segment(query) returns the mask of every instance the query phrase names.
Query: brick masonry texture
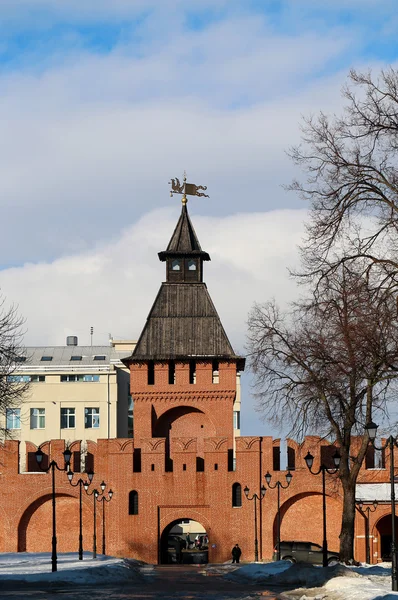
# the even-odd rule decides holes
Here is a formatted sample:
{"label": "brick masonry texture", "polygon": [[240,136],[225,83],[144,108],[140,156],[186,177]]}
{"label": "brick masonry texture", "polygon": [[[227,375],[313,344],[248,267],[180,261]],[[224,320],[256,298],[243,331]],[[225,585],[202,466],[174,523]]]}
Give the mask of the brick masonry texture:
{"label": "brick masonry texture", "polygon": [[[177,363],[175,384],[169,384],[168,363],[155,363],[155,384],[148,385],[147,363],[131,364],[131,391],[134,398],[135,439],[112,439],[89,443],[88,451],[92,455],[95,475],[90,489],[99,488],[102,479],[114,492],[112,502],[97,504],[97,534],[99,551],[102,532],[102,509],[105,504],[107,554],[133,557],[152,563],[160,560],[160,541],[162,534],[174,521],[192,519],[202,524],[208,533],[210,542],[209,562],[229,561],[232,547],[236,542],[241,546],[244,560],[254,560],[254,502],[246,499],[242,490],[246,486],[258,494],[267,470],[272,474],[272,483],[279,479],[284,483],[286,471],[273,470],[273,450],[280,442],[270,437],[240,437],[235,440],[235,470],[232,470],[231,455],[234,450],[233,431],[233,405],[236,382],[236,362],[219,361],[219,383],[213,383],[212,362],[197,362],[196,383],[189,383],[189,362]],[[0,504],[2,517],[0,521],[0,552],[51,551],[51,474],[36,472],[19,473],[19,441],[6,441],[0,448]],[[319,466],[321,445],[328,445],[326,441],[310,435],[301,445],[290,439],[288,443],[295,453],[295,468],[290,488],[281,491],[281,540],[305,540],[322,544],[322,477],[309,474],[303,459],[308,450],[315,456],[314,469]],[[56,472],[57,534],[59,551],[78,551],[79,489],[70,487],[65,472]],[[264,500],[257,502],[259,559],[271,559],[276,537],[277,490],[267,490]],[[336,476],[327,476],[327,529],[329,548],[338,551],[342,504],[341,488]],[[386,503],[370,514],[371,554],[374,561],[380,560],[378,524],[384,516],[390,514],[390,506]],[[83,532],[85,549],[92,549],[93,521],[93,498],[83,493]],[[359,483],[388,482],[389,463],[387,454],[385,469],[361,471]],[[42,445],[43,452],[63,466],[64,440],[52,440]],[[355,558],[365,560],[364,517],[357,513]],[[235,483],[241,484],[242,493],[241,506],[232,507],[232,488]],[[132,490],[138,492],[138,514],[129,514],[129,494]],[[80,453],[80,442],[73,442],[72,451]],[[27,443],[27,451],[33,453],[37,447]],[[86,476],[77,472],[75,478]]]}

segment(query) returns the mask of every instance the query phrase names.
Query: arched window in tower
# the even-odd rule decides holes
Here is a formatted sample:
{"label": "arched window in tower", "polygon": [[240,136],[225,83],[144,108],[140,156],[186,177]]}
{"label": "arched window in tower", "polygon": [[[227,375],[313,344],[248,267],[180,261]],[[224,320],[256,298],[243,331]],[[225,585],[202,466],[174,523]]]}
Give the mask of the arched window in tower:
{"label": "arched window in tower", "polygon": [[138,492],[134,490],[129,492],[129,515],[138,515]]}
{"label": "arched window in tower", "polygon": [[235,507],[241,507],[242,505],[242,492],[241,485],[238,483],[234,483],[232,487],[232,506]]}
{"label": "arched window in tower", "polygon": [[192,259],[189,259],[187,263],[188,269],[190,271],[196,271],[197,269],[196,261]]}
{"label": "arched window in tower", "polygon": [[181,269],[181,261],[177,259],[173,259],[171,263],[171,267],[172,271],[180,271]]}

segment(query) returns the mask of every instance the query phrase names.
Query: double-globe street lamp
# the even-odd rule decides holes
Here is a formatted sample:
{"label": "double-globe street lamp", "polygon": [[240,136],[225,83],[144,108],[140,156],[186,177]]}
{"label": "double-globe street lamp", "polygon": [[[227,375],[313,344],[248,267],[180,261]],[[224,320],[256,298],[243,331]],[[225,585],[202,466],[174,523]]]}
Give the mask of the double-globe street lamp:
{"label": "double-globe street lamp", "polygon": [[280,539],[281,524],[280,513],[280,489],[287,489],[292,481],[293,476],[289,470],[286,475],[286,486],[280,480],[276,481],[275,484],[271,485],[271,481],[272,477],[269,472],[266,473],[265,478],[267,484],[270,489],[274,489],[277,488],[277,538],[276,542],[277,556],[277,561],[281,560]]}
{"label": "double-globe street lamp", "polygon": [[394,472],[395,468],[394,463],[394,447],[398,447],[398,442],[393,436],[389,436],[384,445],[380,447],[376,446],[375,442],[378,425],[370,421],[365,427],[369,440],[375,449],[381,451],[387,448],[389,449],[390,457],[390,481],[391,511],[392,523],[391,528],[392,536],[391,549],[392,571],[392,591],[398,591],[397,557],[396,537],[395,514],[395,488],[394,484],[395,474]]}
{"label": "double-globe street lamp", "polygon": [[101,495],[96,499],[100,502],[102,502],[102,554],[105,555],[106,553],[106,544],[105,523],[105,502],[110,502],[112,498],[113,494],[113,492],[111,488],[108,493],[108,497],[107,499],[105,495]]}
{"label": "double-globe street lamp", "polygon": [[82,519],[82,487],[87,485],[87,489],[90,484],[91,484],[94,474],[91,470],[87,472],[88,482],[80,478],[74,483],[72,482],[74,474],[70,469],[67,474],[68,479],[71,486],[75,487],[79,486],[79,543],[78,556],[79,560],[83,560],[83,542]]}
{"label": "double-globe street lamp", "polygon": [[[100,485],[101,491],[100,493],[96,488],[91,492],[88,491],[89,486],[89,482],[86,481],[84,484],[84,488],[87,495],[93,496],[93,555],[93,559],[96,559],[97,555],[97,551],[96,524],[96,513],[97,501],[107,500],[104,495],[106,484],[103,480]],[[104,510],[104,504],[103,507],[103,554],[105,554],[104,547],[105,549],[104,529],[105,525]],[[108,502],[112,498],[113,492],[111,489],[108,492],[109,498]]]}
{"label": "double-globe street lamp", "polygon": [[323,541],[322,545],[323,563],[323,567],[326,567],[328,563],[327,528],[326,511],[326,473],[330,474],[334,474],[338,472],[340,465],[341,458],[339,453],[337,450],[332,457],[335,467],[331,469],[327,467],[322,463],[317,471],[312,471],[314,457],[309,451],[305,457],[305,462],[311,474],[316,475],[322,474],[322,489],[323,511]]}
{"label": "double-globe street lamp", "polygon": [[250,498],[249,496],[250,490],[247,485],[244,489],[244,494],[249,501],[254,500],[254,523],[255,533],[254,537],[255,549],[255,561],[258,562],[258,548],[257,525],[257,508],[256,504],[257,500],[261,501],[264,497],[266,493],[266,489],[264,485],[261,485],[260,495],[254,492]]}
{"label": "double-globe street lamp", "polygon": [[103,481],[100,485],[101,489],[101,493],[96,489],[92,490],[92,492],[88,491],[89,486],[89,482],[85,481],[83,485],[86,493],[89,496],[93,496],[93,559],[96,559],[97,555],[96,538],[96,501],[99,496],[103,494],[107,484]]}
{"label": "double-globe street lamp", "polygon": [[44,472],[49,472],[51,469],[52,479],[52,552],[51,556],[52,572],[57,572],[57,548],[56,525],[56,503],[55,480],[55,470],[63,471],[64,472],[68,470],[71,458],[71,452],[68,447],[63,453],[64,459],[64,468],[59,467],[56,461],[52,460],[49,464],[47,468],[43,468],[42,465],[44,454],[40,447],[35,453],[35,457],[40,469]]}
{"label": "double-globe street lamp", "polygon": [[364,501],[359,501],[355,503],[358,509],[364,517],[365,521],[365,534],[366,556],[366,560],[367,564],[370,564],[370,552],[369,529],[369,517],[370,513],[376,511],[378,504],[376,500],[370,505],[364,506]]}

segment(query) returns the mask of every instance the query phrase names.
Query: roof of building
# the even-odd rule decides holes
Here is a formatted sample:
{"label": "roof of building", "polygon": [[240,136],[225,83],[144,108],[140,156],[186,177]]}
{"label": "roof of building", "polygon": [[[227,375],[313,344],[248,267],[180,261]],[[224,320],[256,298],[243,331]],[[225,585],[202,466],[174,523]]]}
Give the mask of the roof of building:
{"label": "roof of building", "polygon": [[236,360],[241,371],[244,367],[244,359],[235,354],[226,334],[205,283],[163,283],[148,316],[147,321],[135,348],[131,356],[123,361],[126,365],[134,361],[151,360],[215,358],[220,359]]}
{"label": "roof of building", "polygon": [[118,351],[112,346],[107,345],[95,346],[86,346],[67,345],[63,346],[40,346],[26,347],[21,355],[19,370],[27,370],[40,367],[44,369],[69,368],[78,369],[90,367],[93,368],[110,367],[108,365],[123,366],[121,360],[131,354],[131,350]]}
{"label": "roof of building", "polygon": [[171,256],[187,255],[200,256],[204,260],[208,261],[211,260],[209,254],[202,250],[193,226],[190,220],[186,204],[183,204],[181,214],[167,248],[166,251],[158,252],[159,260],[164,261]]}

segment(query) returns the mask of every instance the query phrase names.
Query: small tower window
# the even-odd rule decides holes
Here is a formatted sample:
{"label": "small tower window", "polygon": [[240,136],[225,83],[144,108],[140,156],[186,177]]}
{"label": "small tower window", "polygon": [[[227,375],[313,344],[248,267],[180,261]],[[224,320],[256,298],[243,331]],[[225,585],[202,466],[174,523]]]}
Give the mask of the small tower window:
{"label": "small tower window", "polygon": [[188,270],[191,271],[196,271],[197,269],[196,261],[191,259],[189,259],[187,264],[188,266]]}
{"label": "small tower window", "polygon": [[181,269],[181,261],[176,259],[172,261],[171,266],[172,270],[175,271],[180,271]]}
{"label": "small tower window", "polygon": [[232,506],[235,507],[241,507],[242,505],[242,492],[241,485],[238,483],[234,483],[232,487]]}
{"label": "small tower window", "polygon": [[134,490],[129,492],[129,515],[137,515],[138,513],[138,492]]}
{"label": "small tower window", "polygon": [[147,381],[148,385],[154,385],[155,381],[155,375],[154,362],[149,360],[147,370],[148,368],[147,375]]}

